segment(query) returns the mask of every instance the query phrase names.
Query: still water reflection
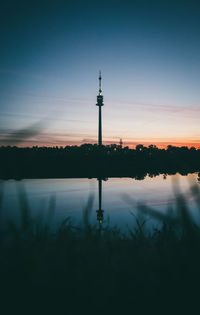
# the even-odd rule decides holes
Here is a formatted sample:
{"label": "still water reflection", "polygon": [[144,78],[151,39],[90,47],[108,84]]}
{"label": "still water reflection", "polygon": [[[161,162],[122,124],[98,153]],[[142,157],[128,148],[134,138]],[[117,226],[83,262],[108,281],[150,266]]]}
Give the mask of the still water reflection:
{"label": "still water reflection", "polygon": [[[130,178],[89,179],[26,179],[21,181],[9,180],[3,182],[4,190],[2,208],[2,215],[4,223],[9,218],[19,219],[19,209],[20,205],[19,196],[19,188],[24,188],[32,217],[37,216],[40,214],[47,215],[51,199],[54,198],[55,202],[55,215],[51,226],[55,226],[65,218],[70,215],[74,224],[81,224],[82,220],[83,210],[87,203],[89,196],[93,197],[93,201],[90,216],[90,220],[92,224],[100,224],[105,225],[109,221],[109,225],[116,226],[123,230],[127,229],[127,225],[130,227],[134,226],[135,222],[134,216],[130,213],[137,213],[137,202],[141,202],[154,209],[160,211],[165,211],[169,206],[175,202],[175,198],[173,190],[173,181],[178,180],[181,191],[185,196],[190,205],[192,213],[196,216],[194,203],[189,189],[192,183],[197,182],[197,174],[191,174],[184,176],[178,174],[165,177],[161,175],[154,177],[147,177],[142,180],[138,180]],[[147,224],[157,224],[154,220],[150,219]]]}

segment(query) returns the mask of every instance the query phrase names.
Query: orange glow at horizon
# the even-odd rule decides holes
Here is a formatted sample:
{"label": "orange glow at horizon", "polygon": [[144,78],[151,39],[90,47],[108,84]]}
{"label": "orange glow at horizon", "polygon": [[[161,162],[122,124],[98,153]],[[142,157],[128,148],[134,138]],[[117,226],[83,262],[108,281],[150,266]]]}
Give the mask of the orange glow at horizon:
{"label": "orange glow at horizon", "polygon": [[[177,147],[189,147],[187,148],[195,147],[196,149],[200,149],[200,140],[192,141],[183,141],[185,140],[178,141],[178,139],[177,139],[170,141],[165,141],[167,140],[161,141],[151,141],[145,140],[141,141],[135,140],[137,141],[132,141],[129,139],[128,141],[122,139],[123,141],[123,147],[128,147],[131,149],[135,149],[137,145],[141,144],[142,145],[146,147],[153,145],[160,149],[166,149],[168,145],[174,146]],[[51,140],[47,141],[35,141],[37,140],[31,141],[32,140],[23,143],[19,143],[18,147],[30,147],[34,146],[43,147],[55,147],[76,146],[80,146],[87,143],[88,144],[97,144],[97,140],[85,141],[75,141],[71,140],[71,141],[67,140],[67,141],[62,140],[62,141],[52,139],[52,142]],[[103,145],[109,145],[113,144],[120,145],[119,140],[115,141],[116,140],[105,140],[107,141],[103,141]],[[8,144],[4,143],[5,147]]]}

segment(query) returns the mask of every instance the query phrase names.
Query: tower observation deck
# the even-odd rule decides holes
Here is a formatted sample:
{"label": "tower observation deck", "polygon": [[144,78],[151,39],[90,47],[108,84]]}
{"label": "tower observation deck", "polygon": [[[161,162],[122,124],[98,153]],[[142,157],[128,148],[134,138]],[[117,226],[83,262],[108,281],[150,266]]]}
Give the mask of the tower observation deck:
{"label": "tower observation deck", "polygon": [[102,144],[102,123],[101,108],[104,104],[103,103],[103,98],[101,86],[101,70],[99,73],[99,92],[97,96],[97,104],[96,104],[99,108],[99,118],[98,135],[98,145],[101,146]]}

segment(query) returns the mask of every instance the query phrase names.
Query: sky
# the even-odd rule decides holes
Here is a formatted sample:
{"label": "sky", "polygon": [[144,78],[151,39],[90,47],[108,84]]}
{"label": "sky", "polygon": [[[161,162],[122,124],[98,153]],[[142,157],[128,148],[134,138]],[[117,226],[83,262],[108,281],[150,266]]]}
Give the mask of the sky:
{"label": "sky", "polygon": [[125,146],[134,147],[138,144],[148,145],[152,144],[165,148],[168,144],[180,146],[184,145],[200,147],[200,91],[199,87],[200,77],[200,1],[164,1],[147,0],[133,1],[103,1],[70,1],[41,1],[8,1],[1,5],[0,21],[0,145],[6,145],[10,134],[17,131],[17,136],[33,126],[38,131],[29,135],[19,146],[55,146],[78,145],[85,143],[97,143],[98,119],[98,108],[95,104],[98,91],[98,72],[102,70],[102,87],[104,99],[104,105],[102,109],[103,121],[103,144],[119,143],[121,137]]}

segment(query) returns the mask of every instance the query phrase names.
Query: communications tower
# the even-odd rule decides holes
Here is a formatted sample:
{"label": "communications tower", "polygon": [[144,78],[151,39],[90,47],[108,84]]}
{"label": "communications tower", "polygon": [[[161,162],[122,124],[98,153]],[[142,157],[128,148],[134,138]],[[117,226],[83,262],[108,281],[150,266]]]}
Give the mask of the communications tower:
{"label": "communications tower", "polygon": [[103,103],[103,97],[101,87],[101,71],[99,71],[99,92],[97,96],[97,104],[96,104],[99,108],[99,118],[98,135],[98,145],[101,146],[102,144],[102,121],[101,112],[101,108],[104,104]]}

